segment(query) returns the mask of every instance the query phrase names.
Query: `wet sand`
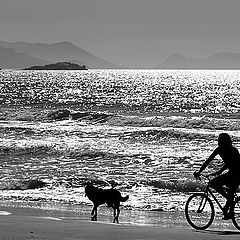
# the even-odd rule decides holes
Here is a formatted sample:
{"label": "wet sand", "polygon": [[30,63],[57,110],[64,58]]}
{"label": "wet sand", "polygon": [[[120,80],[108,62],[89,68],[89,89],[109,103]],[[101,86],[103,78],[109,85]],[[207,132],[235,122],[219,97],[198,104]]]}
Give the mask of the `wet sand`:
{"label": "wet sand", "polygon": [[7,209],[1,209],[0,214],[0,239],[10,240],[11,239],[21,240],[32,239],[46,239],[50,240],[54,239],[61,240],[71,239],[72,240],[76,239],[80,240],[84,239],[99,240],[125,240],[129,239],[170,240],[185,240],[189,239],[193,240],[202,239],[208,240],[219,239],[240,239],[240,231],[234,230],[229,230],[213,229],[202,231],[198,231],[186,227],[180,228],[173,225],[164,227],[158,226],[143,226],[123,223],[117,224],[99,221],[100,222],[92,222],[84,216],[75,217],[71,216],[62,217],[48,216],[42,214],[35,215],[31,209],[23,209],[9,208]]}

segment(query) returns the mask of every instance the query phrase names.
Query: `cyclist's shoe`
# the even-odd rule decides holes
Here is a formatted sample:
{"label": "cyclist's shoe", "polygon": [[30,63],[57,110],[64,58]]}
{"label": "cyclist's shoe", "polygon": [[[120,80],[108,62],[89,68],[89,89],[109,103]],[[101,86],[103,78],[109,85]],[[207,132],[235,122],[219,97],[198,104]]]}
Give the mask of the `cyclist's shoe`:
{"label": "cyclist's shoe", "polygon": [[235,199],[236,203],[238,201],[240,201],[240,196],[237,196]]}
{"label": "cyclist's shoe", "polygon": [[223,208],[223,214],[224,216],[228,214],[229,212],[229,206],[226,204]]}
{"label": "cyclist's shoe", "polygon": [[228,220],[233,218],[234,217],[234,213],[232,212],[227,212],[229,213],[224,213],[224,217],[221,219],[225,220]]}

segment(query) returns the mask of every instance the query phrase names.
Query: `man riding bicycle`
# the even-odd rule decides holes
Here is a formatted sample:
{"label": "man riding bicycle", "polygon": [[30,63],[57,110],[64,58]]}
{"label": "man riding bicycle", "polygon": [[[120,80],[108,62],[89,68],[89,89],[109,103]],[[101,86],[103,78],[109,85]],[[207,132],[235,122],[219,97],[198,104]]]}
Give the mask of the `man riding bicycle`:
{"label": "man riding bicycle", "polygon": [[[198,171],[194,172],[194,177],[199,178],[202,172],[209,164],[215,157],[216,155],[220,155],[224,163],[223,167],[212,175],[218,175],[214,178],[210,181],[210,186],[228,200],[226,202],[223,213],[224,213],[224,220],[231,219],[233,216],[233,204],[234,194],[237,190],[240,184],[240,155],[238,149],[232,145],[232,141],[230,137],[227,133],[220,133],[218,139],[218,146],[209,157],[202,165]],[[227,186],[227,192],[226,190],[223,186]],[[222,173],[226,170],[229,170],[225,173]]]}

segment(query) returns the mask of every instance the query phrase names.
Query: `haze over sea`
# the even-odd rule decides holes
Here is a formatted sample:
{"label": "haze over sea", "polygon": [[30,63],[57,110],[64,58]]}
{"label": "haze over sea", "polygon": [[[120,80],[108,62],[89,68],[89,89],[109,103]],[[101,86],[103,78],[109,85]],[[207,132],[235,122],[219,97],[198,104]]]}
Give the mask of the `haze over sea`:
{"label": "haze over sea", "polygon": [[[67,206],[79,206],[91,204],[84,194],[84,183],[91,181],[102,187],[109,187],[111,184],[121,191],[123,195],[130,194],[130,199],[122,205],[127,209],[152,210],[181,212],[190,193],[201,189],[201,184],[193,179],[192,174],[209,155],[216,146],[219,132],[227,132],[232,136],[235,146],[240,148],[240,101],[240,71],[200,70],[98,70],[76,71],[35,71],[1,70],[0,75],[0,157],[1,161],[0,170],[1,202],[20,203],[25,205],[60,203]],[[43,188],[29,189],[29,181],[37,179],[47,184]],[[217,168],[220,162],[218,160],[209,168]]]}

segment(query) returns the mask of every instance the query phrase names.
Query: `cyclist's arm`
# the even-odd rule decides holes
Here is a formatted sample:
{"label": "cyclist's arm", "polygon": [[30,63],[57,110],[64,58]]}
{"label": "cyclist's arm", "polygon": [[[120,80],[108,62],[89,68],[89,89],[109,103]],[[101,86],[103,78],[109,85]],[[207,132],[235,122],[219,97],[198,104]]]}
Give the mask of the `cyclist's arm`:
{"label": "cyclist's arm", "polygon": [[215,157],[215,156],[219,154],[218,152],[218,148],[216,148],[206,161],[203,163],[198,172],[197,170],[194,174],[195,177],[199,177],[202,171],[206,170],[205,169]]}

